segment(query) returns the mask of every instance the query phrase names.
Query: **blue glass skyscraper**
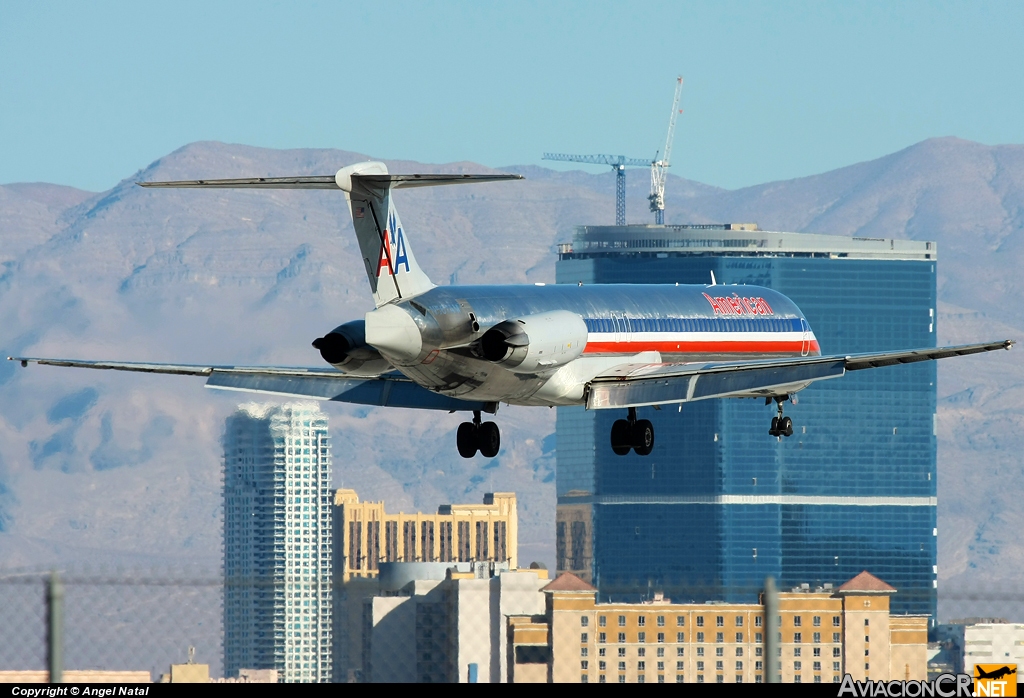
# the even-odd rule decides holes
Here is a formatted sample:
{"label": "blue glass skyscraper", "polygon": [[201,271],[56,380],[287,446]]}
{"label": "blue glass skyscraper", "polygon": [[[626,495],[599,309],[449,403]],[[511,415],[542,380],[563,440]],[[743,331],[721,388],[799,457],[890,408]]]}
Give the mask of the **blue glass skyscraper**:
{"label": "blue glass skyscraper", "polygon": [[[785,411],[795,422],[795,434],[787,439],[767,435],[775,408],[754,400],[712,400],[639,412],[656,425],[656,448],[651,456],[616,456],[610,449],[609,431],[619,412],[559,408],[557,422],[558,466],[557,567],[590,579],[604,595],[627,596],[657,589],[679,600],[752,600],[769,574],[783,585],[841,583],[865,569],[899,589],[892,602],[895,613],[936,613],[936,364],[925,362],[851,374],[806,388]],[[935,243],[758,231],[755,226],[579,227],[571,244],[561,246],[556,271],[558,283],[712,283],[760,285],[776,289],[796,302],[812,326],[824,354],[936,346],[936,248]]]}

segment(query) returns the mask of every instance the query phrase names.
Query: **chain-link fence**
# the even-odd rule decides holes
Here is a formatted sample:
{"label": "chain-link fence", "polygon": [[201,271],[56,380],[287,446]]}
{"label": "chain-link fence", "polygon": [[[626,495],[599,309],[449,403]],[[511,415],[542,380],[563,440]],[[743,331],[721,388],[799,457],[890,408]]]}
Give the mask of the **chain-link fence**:
{"label": "chain-link fence", "polygon": [[[859,575],[844,586],[782,587],[774,597],[761,588],[725,589],[736,600],[672,598],[648,586],[604,595],[579,576],[550,574],[542,568],[515,570],[492,563],[383,563],[376,577],[353,578],[324,587],[301,578],[227,579],[216,573],[62,571],[0,574],[0,676],[46,680],[52,662],[64,670],[64,680],[98,680],[99,672],[136,672],[105,675],[105,680],[170,680],[174,664],[180,680],[233,678],[309,682],[726,682],[792,681],[835,683],[847,674],[870,679],[922,679],[943,672],[971,672],[975,664],[1015,666],[1024,654],[1024,584],[959,586],[939,595],[938,616],[891,613],[889,603],[897,594],[875,577]],[[768,657],[778,657],[774,676]],[[203,668],[199,674],[185,672],[190,666]]]}
{"label": "chain-link fence", "polygon": [[222,602],[224,579],[210,574],[182,576],[166,572],[127,572],[93,573],[72,571],[58,574],[25,573],[0,575],[0,671],[48,671],[54,650],[59,664],[68,671],[145,671],[155,680],[168,671],[171,663],[187,663],[189,647],[195,647],[195,661],[209,664],[211,675],[222,676]]}

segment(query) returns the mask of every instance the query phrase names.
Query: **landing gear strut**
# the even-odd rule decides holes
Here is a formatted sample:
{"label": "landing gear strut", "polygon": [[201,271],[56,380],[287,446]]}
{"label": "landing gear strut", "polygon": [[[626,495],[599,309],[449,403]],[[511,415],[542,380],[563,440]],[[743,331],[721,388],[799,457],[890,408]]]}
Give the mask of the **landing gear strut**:
{"label": "landing gear strut", "polygon": [[[777,416],[772,419],[769,431],[770,435],[776,437],[784,436],[788,437],[793,434],[793,423],[791,418],[783,415],[783,403],[789,399],[788,395],[773,397],[777,404]],[[773,398],[766,398],[766,404],[769,404]]]}
{"label": "landing gear strut", "polygon": [[457,432],[457,447],[460,455],[465,458],[471,458],[475,456],[478,450],[485,457],[492,458],[496,456],[500,448],[500,431],[498,425],[493,422],[487,422],[481,423],[481,411],[474,411],[474,417],[472,422],[465,422],[460,425]]}
{"label": "landing gear strut", "polygon": [[627,455],[632,448],[638,455],[645,456],[652,452],[654,444],[654,429],[652,423],[648,420],[637,420],[636,407],[629,407],[627,419],[623,420],[616,420],[613,424],[611,431],[611,446],[614,453],[621,456]]}

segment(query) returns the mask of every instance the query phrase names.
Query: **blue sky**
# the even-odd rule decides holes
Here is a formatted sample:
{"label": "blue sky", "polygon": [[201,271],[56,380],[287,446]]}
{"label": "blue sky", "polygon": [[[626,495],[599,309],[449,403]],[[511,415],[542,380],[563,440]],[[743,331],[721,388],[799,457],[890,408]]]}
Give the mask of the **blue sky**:
{"label": "blue sky", "polygon": [[812,174],[893,152],[929,137],[953,135],[985,143],[1024,143],[1024,3],[1018,2],[665,2],[267,2],[79,3],[0,0],[0,182],[47,181],[100,191],[187,142],[209,139],[279,148],[334,147],[382,157],[437,162],[471,160],[488,166],[539,163],[542,152],[609,153],[648,158],[663,145],[675,76],[685,76],[672,173],[729,188]]}

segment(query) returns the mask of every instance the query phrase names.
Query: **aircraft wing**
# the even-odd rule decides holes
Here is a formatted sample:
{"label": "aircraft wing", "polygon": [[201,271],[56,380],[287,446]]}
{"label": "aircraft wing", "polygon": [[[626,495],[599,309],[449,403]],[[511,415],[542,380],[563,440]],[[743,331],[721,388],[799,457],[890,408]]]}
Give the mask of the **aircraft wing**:
{"label": "aircraft wing", "polygon": [[625,364],[599,375],[589,383],[586,400],[587,409],[604,409],[687,402],[711,398],[734,397],[780,396],[798,390],[815,381],[840,377],[851,371],[979,353],[1013,347],[1013,339],[998,342],[903,351],[742,361],[646,364]]}
{"label": "aircraft wing", "polygon": [[460,400],[429,391],[396,372],[369,378],[347,376],[337,371],[316,368],[220,366],[106,361],[91,361],[26,357],[7,357],[26,366],[30,363],[44,365],[206,377],[206,387],[225,390],[230,390],[367,405],[457,411],[487,411],[488,407],[482,402]]}

